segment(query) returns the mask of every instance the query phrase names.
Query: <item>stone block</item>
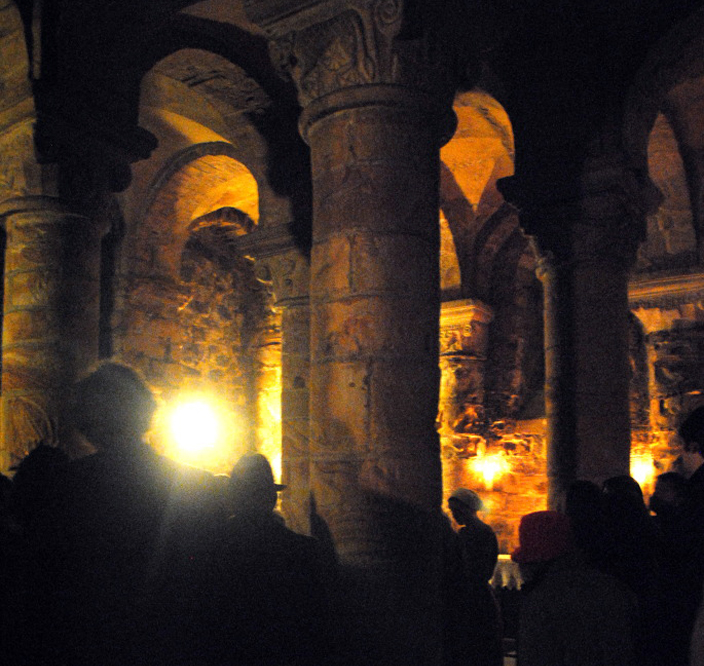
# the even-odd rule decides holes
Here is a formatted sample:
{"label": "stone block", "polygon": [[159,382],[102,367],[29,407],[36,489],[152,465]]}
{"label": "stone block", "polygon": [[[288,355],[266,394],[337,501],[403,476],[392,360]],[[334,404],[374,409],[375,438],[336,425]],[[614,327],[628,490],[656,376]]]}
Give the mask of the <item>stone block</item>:
{"label": "stone block", "polygon": [[16,307],[37,306],[45,305],[55,307],[59,305],[57,298],[61,284],[58,273],[52,270],[34,270],[6,274],[5,303],[5,309]]}
{"label": "stone block", "polygon": [[350,240],[346,234],[331,235],[323,242],[316,242],[311,249],[311,287],[310,296],[312,301],[319,300],[324,300],[334,297],[344,296],[350,293]]}
{"label": "stone block", "polygon": [[433,294],[437,292],[438,261],[436,248],[424,238],[407,234],[387,235],[375,235],[371,233],[357,233],[351,238],[350,291],[355,294],[375,294],[381,292],[390,292],[405,295],[412,293],[419,299],[423,299],[425,294]]}
{"label": "stone block", "polygon": [[365,454],[371,445],[368,428],[369,370],[365,363],[327,363],[312,371],[310,392],[311,420],[310,424],[313,455],[337,452],[354,457]]}
{"label": "stone block", "polygon": [[311,320],[311,348],[313,358],[322,359],[329,358],[394,357],[398,359],[423,357],[427,354],[437,354],[438,343],[437,312],[432,303],[416,299],[409,295],[405,298],[381,294],[376,296],[353,298],[335,302],[313,305]]}
{"label": "stone block", "polygon": [[[409,358],[407,362],[375,361],[369,370],[369,414],[371,439],[375,450],[392,450],[401,453],[413,444],[427,450],[434,450],[438,454],[435,425],[438,389],[436,368],[429,359]],[[427,370],[423,370],[423,360],[426,360]]]}

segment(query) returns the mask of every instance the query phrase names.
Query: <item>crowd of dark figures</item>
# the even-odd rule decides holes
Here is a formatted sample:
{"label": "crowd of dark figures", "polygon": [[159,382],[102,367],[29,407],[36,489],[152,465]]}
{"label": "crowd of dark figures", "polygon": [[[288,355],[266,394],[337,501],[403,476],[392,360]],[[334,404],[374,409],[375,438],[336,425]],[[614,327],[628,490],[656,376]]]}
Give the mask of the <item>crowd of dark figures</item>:
{"label": "crowd of dark figures", "polygon": [[[227,476],[214,476],[159,455],[143,441],[156,405],[152,394],[133,369],[109,362],[76,384],[70,398],[70,418],[96,452],[73,461],[58,447],[38,443],[15,468],[11,479],[0,474],[0,663],[10,666],[310,666],[362,664],[365,646],[351,643],[340,611],[339,564],[329,538],[300,535],[288,528],[276,508],[279,491],[268,460],[258,453],[245,454]],[[506,611],[490,582],[498,557],[497,537],[479,515],[485,508],[477,492],[458,487],[448,499],[449,515],[439,514],[436,524],[442,541],[442,666],[503,666],[507,634],[515,640],[519,666],[704,666],[704,611],[700,611],[704,571],[704,409],[695,410],[679,427],[683,448],[678,470],[660,474],[648,507],[637,482],[628,475],[607,480],[602,486],[579,480],[569,488],[562,511],[537,511],[521,518],[518,548],[511,554],[523,577],[516,631],[507,632]]]}

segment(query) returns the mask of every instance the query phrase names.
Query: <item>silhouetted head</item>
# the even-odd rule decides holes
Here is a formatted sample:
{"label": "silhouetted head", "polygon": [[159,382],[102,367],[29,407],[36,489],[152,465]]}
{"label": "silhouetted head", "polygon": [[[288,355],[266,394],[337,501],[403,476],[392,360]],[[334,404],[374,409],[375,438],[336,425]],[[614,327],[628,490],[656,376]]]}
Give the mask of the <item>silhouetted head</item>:
{"label": "silhouetted head", "polygon": [[260,513],[271,513],[276,505],[278,491],[284,489],[285,485],[275,483],[271,466],[268,460],[264,455],[257,453],[243,455],[234,466],[230,475],[230,496],[234,509]]}
{"label": "silhouetted head", "polygon": [[603,490],[606,495],[617,495],[623,497],[629,497],[635,502],[643,503],[643,495],[642,490],[638,482],[632,477],[628,475],[620,475],[607,479],[603,484]]}
{"label": "silhouetted head", "polygon": [[89,442],[100,449],[111,450],[122,448],[142,439],[149,427],[156,407],[156,402],[150,390],[135,371],[127,366],[115,363],[106,363],[74,385],[70,398],[70,411],[73,423]]}
{"label": "silhouetted head", "polygon": [[704,456],[704,404],[693,410],[684,420],[680,425],[678,429],[678,434],[683,444],[685,451],[698,453]]}
{"label": "silhouetted head", "polygon": [[512,552],[511,559],[520,564],[530,564],[547,563],[572,551],[574,547],[569,518],[564,515],[554,511],[539,511],[522,516],[519,526],[519,547]]}
{"label": "silhouetted head", "polygon": [[452,493],[448,499],[448,506],[456,522],[460,525],[466,525],[469,520],[476,515],[477,512],[484,510],[484,504],[480,496],[475,492],[466,488],[458,488]]}
{"label": "silhouetted head", "polygon": [[682,503],[686,495],[687,481],[685,477],[675,472],[666,472],[656,477],[655,488],[649,502],[649,508],[657,514],[661,514],[668,511],[675,511]]}

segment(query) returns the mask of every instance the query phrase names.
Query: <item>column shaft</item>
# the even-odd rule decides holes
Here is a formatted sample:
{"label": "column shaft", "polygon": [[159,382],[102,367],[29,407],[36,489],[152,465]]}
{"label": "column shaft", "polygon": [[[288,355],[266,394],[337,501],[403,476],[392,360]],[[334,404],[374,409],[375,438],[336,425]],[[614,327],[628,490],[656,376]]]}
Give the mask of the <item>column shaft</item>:
{"label": "column shaft", "polygon": [[2,436],[3,466],[4,470],[40,440],[66,447],[71,453],[74,445],[66,436],[60,413],[67,387],[81,371],[97,360],[99,327],[100,234],[96,225],[86,218],[63,208],[56,200],[44,196],[6,202],[0,214],[5,220],[6,239],[2,347]]}
{"label": "column shaft", "polygon": [[576,479],[586,479],[599,483],[609,477],[628,473],[630,449],[628,310],[627,271],[625,265],[614,262],[596,261],[572,263],[547,267],[541,272],[544,289],[546,388],[546,406],[549,442],[548,455],[549,501],[552,506],[559,506],[570,483]]}
{"label": "column shaft", "polygon": [[283,496],[283,508],[287,521],[291,528],[301,533],[311,533],[310,516],[309,404],[310,359],[309,354],[310,310],[307,298],[286,303],[283,307],[282,320],[282,454],[283,479],[287,486]]}
{"label": "column shaft", "polygon": [[311,484],[319,514],[329,527],[348,579],[345,622],[359,626],[367,646],[363,661],[370,664],[434,664],[439,657],[437,527],[430,518],[440,502],[441,482],[438,437],[434,427],[439,385],[438,350],[439,320],[439,237],[438,214],[439,143],[436,128],[405,93],[395,90],[395,104],[344,105],[312,124],[307,135],[312,157],[314,210],[311,278]]}

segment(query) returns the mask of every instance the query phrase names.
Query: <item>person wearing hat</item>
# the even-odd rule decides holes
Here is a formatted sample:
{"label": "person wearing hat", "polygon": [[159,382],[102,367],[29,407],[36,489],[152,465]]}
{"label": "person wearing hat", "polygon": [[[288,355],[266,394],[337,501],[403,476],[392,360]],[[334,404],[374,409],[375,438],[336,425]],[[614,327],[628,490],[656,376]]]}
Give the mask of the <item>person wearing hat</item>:
{"label": "person wearing hat", "polygon": [[460,527],[458,532],[464,553],[469,575],[478,582],[485,583],[492,578],[498,558],[498,542],[493,529],[479,518],[478,512],[484,510],[484,504],[480,496],[475,492],[466,488],[459,488],[452,493],[448,499],[448,506],[455,521]]}
{"label": "person wearing hat", "polygon": [[525,581],[520,614],[517,650],[520,666],[545,666],[558,665],[581,666],[634,666],[635,638],[638,609],[635,595],[614,577],[589,567],[574,546],[569,520],[566,516],[554,511],[538,511],[523,516],[519,525],[519,546],[511,553],[512,560],[518,563]]}
{"label": "person wearing hat", "polygon": [[268,459],[263,455],[258,453],[244,454],[234,466],[230,474],[228,493],[233,514],[238,514],[250,517],[254,520],[260,520],[264,521],[272,516],[278,500],[278,492],[286,488],[286,486],[275,482],[272,469]]}
{"label": "person wearing hat", "polygon": [[454,520],[460,527],[457,534],[467,587],[467,596],[470,612],[463,628],[464,635],[456,638],[464,642],[464,650],[471,658],[470,663],[482,666],[501,666],[503,662],[502,637],[502,625],[499,606],[489,582],[492,577],[498,558],[498,542],[493,529],[479,518],[478,512],[485,509],[482,499],[476,492],[466,488],[457,488],[448,499],[448,506]]}
{"label": "person wearing hat", "polygon": [[269,460],[260,453],[248,453],[241,457],[231,471],[229,485],[230,515],[225,524],[218,565],[218,573],[212,595],[215,620],[219,626],[216,650],[216,662],[222,663],[312,666],[323,663],[331,663],[332,652],[327,563],[322,548],[316,539],[295,532],[286,526],[281,516],[275,512],[278,493],[287,486],[275,482]]}

